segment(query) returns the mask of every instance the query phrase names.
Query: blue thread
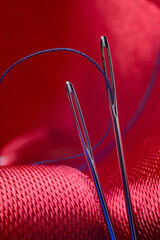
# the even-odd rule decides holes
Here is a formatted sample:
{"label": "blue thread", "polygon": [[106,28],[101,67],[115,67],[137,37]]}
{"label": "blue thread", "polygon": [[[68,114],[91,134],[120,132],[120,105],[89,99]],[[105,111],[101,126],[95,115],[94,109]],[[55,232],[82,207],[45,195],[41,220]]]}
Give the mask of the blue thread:
{"label": "blue thread", "polygon": [[[111,94],[112,100],[113,98],[113,96],[110,84],[105,74],[97,63],[91,58],[85,54],[79,51],[69,48],[53,48],[51,49],[43,50],[29,55],[19,60],[9,67],[3,74],[0,78],[0,83],[2,83],[2,81],[7,74],[17,65],[24,61],[25,61],[30,58],[35,56],[38,55],[50,52],[63,51],[69,51],[80,55],[84,57],[97,67],[98,69],[105,79],[106,83],[109,88],[109,90]],[[57,162],[66,160],[70,160],[76,158],[78,158],[84,155],[84,153],[81,153],[76,155],[63,158],[56,159],[52,160],[46,160],[39,162],[33,163],[34,165],[45,164]],[[106,131],[104,135],[101,139],[93,148],[94,151],[103,141],[107,135],[109,131],[111,126],[112,120],[110,119],[107,130]]]}
{"label": "blue thread", "polygon": [[112,122],[111,118],[107,129],[104,135],[101,139],[93,148],[93,150],[94,150],[99,147],[104,140],[108,134],[112,123]]}

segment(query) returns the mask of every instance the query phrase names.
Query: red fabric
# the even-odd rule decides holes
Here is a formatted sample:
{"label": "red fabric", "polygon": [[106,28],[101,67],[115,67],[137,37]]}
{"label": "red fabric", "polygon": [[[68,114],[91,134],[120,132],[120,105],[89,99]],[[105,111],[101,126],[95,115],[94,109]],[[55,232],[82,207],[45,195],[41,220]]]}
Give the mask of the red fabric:
{"label": "red fabric", "polygon": [[[102,212],[96,195],[94,186],[90,179],[75,169],[64,166],[19,166],[15,167],[1,167],[0,172],[1,180],[0,203],[0,220],[1,239],[109,239],[107,230],[103,221]],[[139,160],[128,170],[133,209],[135,214],[137,235],[138,239],[158,240],[160,236],[159,221],[160,217],[159,204],[159,191],[160,175],[159,177],[160,167],[159,161],[160,155],[160,148],[159,141],[155,140],[155,147],[148,142],[145,147],[148,147],[148,151],[144,150]],[[117,176],[118,172],[113,172],[105,181],[105,193],[106,199],[116,233],[117,239],[130,239],[129,228],[124,203],[123,193],[121,183]]]}
{"label": "red fabric", "polygon": [[8,168],[4,167],[0,170],[2,182],[1,185],[1,208],[0,212],[1,220],[0,226],[1,232],[1,239],[74,239],[78,238],[83,239],[105,239],[105,227],[99,206],[99,204],[95,202],[95,195],[93,189],[93,183],[87,177],[76,170],[64,166],[54,167],[42,166],[44,167],[32,167],[20,166],[18,167],[12,167]]}
{"label": "red fabric", "polygon": [[[54,47],[71,47],[85,52],[101,64],[99,41],[99,37],[104,34],[108,37],[111,46],[116,82],[121,130],[123,129],[135,112],[150,79],[160,42],[160,34],[159,30],[160,18],[159,1],[131,1],[127,0],[119,1],[114,0],[86,1],[46,1],[29,1],[25,2],[16,0],[1,3],[1,13],[0,17],[1,29],[0,49],[1,53],[0,65],[1,73],[16,60],[26,55],[39,50]],[[73,82],[79,96],[93,146],[100,139],[106,128],[106,123],[109,119],[109,112],[106,106],[106,94],[104,88],[104,80],[92,66],[80,57],[72,54],[63,54],[59,53],[36,57],[29,62],[23,63],[10,72],[0,87],[1,116],[0,121],[0,130],[1,134],[0,143],[0,164],[5,166],[19,164],[25,164],[47,159],[55,159],[81,152],[81,148],[70,111],[65,89],[65,81],[69,80]],[[159,86],[159,75],[150,97],[140,117],[134,126],[124,139],[124,149],[137,226],[139,239],[160,239],[158,202],[159,182],[159,141],[160,137],[159,124],[160,115]],[[67,185],[72,185],[78,200],[82,200],[78,194],[79,182],[81,178],[78,171],[69,169],[64,166],[59,168],[55,167],[39,167],[35,168],[24,166],[20,168],[11,166],[0,169],[3,174],[0,180],[1,189],[4,195],[0,211],[2,239],[11,238],[14,230],[19,223],[25,238],[39,239],[47,236],[52,238],[54,233],[58,240],[58,232],[55,233],[52,227],[44,228],[44,232],[38,235],[36,230],[42,228],[32,214],[41,217],[37,212],[29,204],[28,198],[36,199],[39,195],[38,191],[39,183],[43,178],[44,168],[50,176],[46,180],[46,191],[51,194],[50,180],[53,170],[55,183],[61,175],[61,179],[68,172]],[[113,219],[117,236],[121,239],[129,239],[122,200],[122,195],[116,154],[113,149],[109,154],[104,156],[97,164],[98,170]],[[104,226],[96,216],[101,211],[94,201],[93,192],[90,188],[89,180],[85,181],[83,187],[87,201],[84,208],[86,216],[94,215],[97,228],[93,227],[93,237],[89,226],[93,225],[90,217],[87,227],[80,222],[80,231],[77,227],[77,220],[72,222],[72,228],[65,228],[66,223],[61,225],[66,231],[66,236],[70,236],[72,230],[77,235],[73,235],[73,239],[98,238],[103,239]],[[23,211],[19,212],[21,221],[15,221],[14,216],[9,214],[12,207],[12,198],[17,199],[26,199],[26,208],[30,213],[24,229],[23,220]],[[40,201],[44,201],[42,209],[47,215],[43,223],[47,223],[50,218],[49,208],[45,207],[46,199],[45,195],[42,200],[37,200],[40,207]],[[61,162],[73,167],[79,166],[84,160],[75,159],[71,161]],[[65,212],[63,216],[58,214],[53,216],[60,222],[65,215],[69,220],[71,215]],[[102,150],[112,139],[113,135],[111,133],[98,151]],[[75,201],[74,197],[65,196],[66,187],[62,191],[66,201],[70,202]],[[10,192],[13,181],[19,190]],[[36,194],[27,194],[32,187],[37,190]],[[60,199],[59,193],[52,203],[56,205],[56,201]],[[89,209],[89,204],[91,195],[93,208]],[[32,182],[27,181],[27,174],[31,175]],[[82,211],[83,206],[81,205],[74,211]],[[14,201],[19,210],[19,200]],[[38,171],[39,179],[36,179],[35,171]],[[24,195],[21,195],[21,189],[17,186],[22,186]],[[18,228],[14,236],[18,238]],[[32,233],[32,237],[28,233],[27,228]],[[37,228],[34,227],[37,222]]]}

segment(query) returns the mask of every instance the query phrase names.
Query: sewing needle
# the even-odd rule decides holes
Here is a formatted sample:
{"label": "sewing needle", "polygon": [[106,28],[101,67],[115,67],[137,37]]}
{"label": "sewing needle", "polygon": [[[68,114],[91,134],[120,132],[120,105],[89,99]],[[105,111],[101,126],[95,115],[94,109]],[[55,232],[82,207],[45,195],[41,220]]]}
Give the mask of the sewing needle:
{"label": "sewing needle", "polygon": [[101,51],[103,67],[104,72],[107,78],[107,70],[106,66],[104,49],[106,48],[107,52],[110,76],[112,91],[112,97],[108,87],[108,86],[105,80],[108,95],[110,108],[112,119],[114,129],[116,145],[117,147],[117,151],[120,168],[120,170],[122,178],[124,192],[125,202],[127,213],[130,229],[132,240],[137,240],[136,235],[135,226],[131,201],[129,189],[128,185],[127,176],[124,158],[123,148],[121,136],[121,130],[120,132],[118,113],[117,102],[116,91],[114,75],[112,62],[110,50],[108,41],[106,37],[102,35],[101,40]]}
{"label": "sewing needle", "polygon": [[98,174],[97,173],[93,154],[92,149],[90,142],[89,136],[87,130],[83,116],[78,99],[75,91],[73,86],[71,82],[66,82],[66,87],[70,104],[73,115],[78,132],[83,149],[86,159],[90,169],[99,199],[102,209],[104,217],[111,239],[112,240],[116,240],[115,234],[114,231],[110,217],[109,213],[102,190],[99,180]]}

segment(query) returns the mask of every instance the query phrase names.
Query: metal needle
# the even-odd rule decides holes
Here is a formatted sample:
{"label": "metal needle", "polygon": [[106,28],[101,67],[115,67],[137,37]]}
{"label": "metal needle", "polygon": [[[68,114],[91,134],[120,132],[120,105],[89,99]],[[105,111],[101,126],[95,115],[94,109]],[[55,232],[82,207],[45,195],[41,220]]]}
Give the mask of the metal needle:
{"label": "metal needle", "polygon": [[89,166],[90,171],[96,188],[99,199],[102,209],[105,221],[108,228],[109,233],[112,240],[116,240],[116,239],[114,231],[110,217],[109,213],[101,187],[97,173],[94,159],[91,145],[84,119],[77,96],[73,86],[70,82],[66,82],[66,86],[70,104],[73,115],[78,132],[81,142],[86,159]]}
{"label": "metal needle", "polygon": [[119,161],[120,169],[122,178],[124,193],[126,207],[127,213],[130,229],[131,235],[133,240],[136,240],[135,224],[134,222],[133,213],[130,195],[127,177],[125,164],[123,150],[121,135],[121,131],[120,131],[118,114],[117,103],[116,90],[114,76],[113,68],[110,50],[108,42],[106,37],[102,35],[101,40],[101,50],[102,60],[104,72],[107,77],[107,70],[106,66],[104,49],[108,50],[107,51],[108,63],[109,65],[110,79],[112,90],[113,97],[112,98],[110,91],[109,92],[108,87],[107,83],[106,86],[108,94],[110,109],[112,117],[113,126],[114,126],[115,139],[117,148],[117,152]]}

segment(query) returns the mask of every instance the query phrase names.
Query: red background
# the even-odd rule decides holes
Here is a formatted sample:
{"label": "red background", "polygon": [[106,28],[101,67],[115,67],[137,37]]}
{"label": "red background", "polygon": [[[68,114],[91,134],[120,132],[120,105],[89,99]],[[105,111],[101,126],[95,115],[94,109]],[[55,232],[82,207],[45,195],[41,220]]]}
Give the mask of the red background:
{"label": "red background", "polygon": [[[127,0],[119,1],[114,0],[84,1],[19,1],[1,1],[0,27],[1,31],[0,46],[0,70],[1,74],[11,65],[20,58],[37,51],[49,48],[68,47],[82,51],[94,59],[101,67],[100,44],[100,36],[104,34],[108,37],[111,49],[115,74],[121,130],[123,130],[133,115],[134,115],[151,78],[160,44],[160,14],[159,1],[131,1]],[[65,90],[65,81],[73,81],[79,97],[86,121],[92,144],[95,145],[105,132],[109,118],[109,111],[107,107],[107,100],[104,88],[104,80],[93,66],[84,59],[71,53],[51,53],[41,56],[37,56],[17,66],[5,77],[0,87],[0,131],[1,135],[0,142],[1,165],[10,165],[22,163],[29,163],[44,160],[60,158],[78,153],[82,151],[71,114]],[[124,147],[127,169],[132,168],[137,165],[144,154],[149,148],[158,147],[159,135],[160,103],[159,98],[160,76],[159,74],[149,99],[140,117],[124,138]],[[118,165],[115,151],[111,151],[108,155],[103,156],[97,164],[98,171],[104,186],[110,181],[118,169]],[[67,165],[76,167],[85,161],[75,159],[71,161],[62,161]],[[98,152],[106,147],[113,138],[113,133],[110,133]]]}

